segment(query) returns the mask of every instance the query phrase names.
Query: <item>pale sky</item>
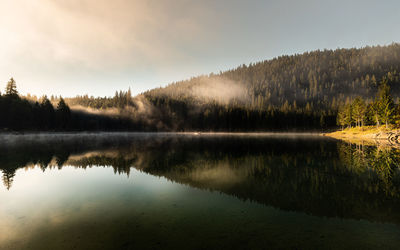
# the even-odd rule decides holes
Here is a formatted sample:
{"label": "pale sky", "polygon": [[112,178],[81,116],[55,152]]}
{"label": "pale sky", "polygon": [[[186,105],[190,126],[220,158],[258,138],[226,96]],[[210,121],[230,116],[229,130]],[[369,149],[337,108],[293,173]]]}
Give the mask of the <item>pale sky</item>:
{"label": "pale sky", "polygon": [[235,68],[240,65],[272,58],[280,55],[299,53],[313,50],[358,47],[369,45],[387,45],[393,42],[400,42],[400,1],[390,0],[330,0],[276,0],[272,1],[242,0],[67,0],[0,0],[0,89],[2,93],[9,78],[14,76],[20,93],[26,93],[70,96],[86,94],[97,96],[112,96],[116,90],[127,90],[129,86],[134,94],[193,76]]}

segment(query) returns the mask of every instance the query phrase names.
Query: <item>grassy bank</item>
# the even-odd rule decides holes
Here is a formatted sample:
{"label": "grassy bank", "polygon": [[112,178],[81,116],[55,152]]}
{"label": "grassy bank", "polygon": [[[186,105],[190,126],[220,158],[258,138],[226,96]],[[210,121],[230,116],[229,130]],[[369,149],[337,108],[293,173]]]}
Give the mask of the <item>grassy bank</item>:
{"label": "grassy bank", "polygon": [[[400,135],[400,130],[391,126],[387,128],[384,126],[376,127],[378,126],[364,126],[362,127],[357,127],[347,128],[343,130],[323,134],[323,135],[339,139],[373,140],[392,140],[393,136]],[[397,137],[396,140],[397,142]]]}

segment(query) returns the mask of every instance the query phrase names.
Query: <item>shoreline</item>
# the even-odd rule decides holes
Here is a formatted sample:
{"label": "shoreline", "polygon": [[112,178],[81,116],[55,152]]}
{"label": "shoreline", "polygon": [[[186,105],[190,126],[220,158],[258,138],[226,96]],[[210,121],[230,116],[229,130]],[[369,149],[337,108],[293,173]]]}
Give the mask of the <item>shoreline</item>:
{"label": "shoreline", "polygon": [[141,135],[145,134],[164,135],[194,135],[207,136],[216,135],[223,136],[232,135],[241,136],[245,135],[250,136],[268,136],[272,135],[279,136],[283,135],[316,136],[320,136],[322,132],[316,132],[312,131],[308,132],[227,132],[219,131],[213,132],[209,131],[205,132],[201,131],[188,131],[184,132],[180,131],[172,131],[168,132],[160,131],[28,131],[20,132],[12,131],[14,132],[8,131],[10,132],[0,132],[0,136],[27,136],[38,135],[36,136],[45,135],[108,135],[134,135],[136,134]]}
{"label": "shoreline", "polygon": [[387,128],[383,126],[378,128],[374,126],[367,126],[369,127],[348,128],[341,130],[333,132],[325,133],[320,134],[324,136],[354,143],[359,143],[366,142],[373,143],[377,145],[386,145],[391,146],[400,147],[400,129],[393,129]]}

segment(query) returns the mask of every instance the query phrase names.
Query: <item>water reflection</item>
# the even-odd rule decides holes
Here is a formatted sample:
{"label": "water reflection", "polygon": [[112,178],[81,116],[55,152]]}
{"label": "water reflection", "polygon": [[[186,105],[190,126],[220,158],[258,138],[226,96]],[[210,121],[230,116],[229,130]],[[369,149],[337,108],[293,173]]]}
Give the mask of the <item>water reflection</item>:
{"label": "water reflection", "polygon": [[359,144],[352,144],[314,136],[286,137],[275,136],[259,137],[172,135],[166,134],[157,136],[142,134],[131,135],[115,134],[111,137],[90,135],[47,137],[22,138],[4,143],[0,147],[0,167],[4,186],[10,190],[17,169],[38,167],[42,170],[67,167],[71,166],[84,169],[98,166],[112,167],[116,173],[129,175],[132,168],[155,176],[164,177],[175,182],[206,190],[215,190],[245,200],[250,200],[287,211],[303,212],[315,216],[363,219],[373,222],[387,222],[400,224],[400,214],[396,212],[400,210],[400,179],[399,175],[400,151],[396,148]]}

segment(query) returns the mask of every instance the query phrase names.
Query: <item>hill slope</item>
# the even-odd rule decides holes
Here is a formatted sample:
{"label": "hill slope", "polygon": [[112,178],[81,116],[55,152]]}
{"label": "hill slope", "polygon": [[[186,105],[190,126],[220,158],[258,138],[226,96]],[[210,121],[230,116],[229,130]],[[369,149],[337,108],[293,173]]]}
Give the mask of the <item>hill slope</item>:
{"label": "hill slope", "polygon": [[240,66],[234,69],[219,73],[196,77],[187,80],[174,83],[162,88],[152,89],[130,100],[130,92],[121,92],[111,99],[83,97],[75,98],[67,101],[73,104],[79,104],[91,108],[131,107],[130,116],[143,121],[153,130],[227,130],[231,131],[244,130],[290,130],[319,129],[335,126],[338,107],[357,96],[363,97],[367,102],[373,99],[377,91],[379,83],[383,78],[388,79],[394,97],[397,103],[400,96],[399,74],[400,70],[400,44],[385,46],[317,51],[291,56],[283,56],[253,64]]}
{"label": "hill slope", "polygon": [[300,55],[284,56],[249,65],[243,65],[235,69],[224,72],[217,75],[202,76],[171,84],[166,87],[149,91],[145,94],[152,96],[165,95],[175,99],[184,99],[190,97],[208,97],[216,99],[239,101],[244,101],[245,106],[260,109],[264,109],[270,106],[280,107],[287,101],[292,106],[296,100],[297,107],[305,106],[307,103],[316,105],[335,108],[339,102],[344,102],[348,99],[359,95],[367,99],[374,97],[377,87],[377,83],[385,76],[395,83],[393,91],[397,98],[400,90],[398,86],[400,67],[400,44],[393,44],[389,46],[366,47],[361,49],[343,49],[308,52]]}

